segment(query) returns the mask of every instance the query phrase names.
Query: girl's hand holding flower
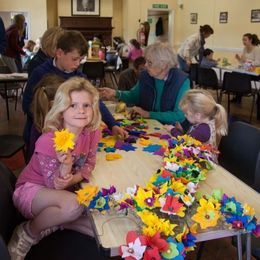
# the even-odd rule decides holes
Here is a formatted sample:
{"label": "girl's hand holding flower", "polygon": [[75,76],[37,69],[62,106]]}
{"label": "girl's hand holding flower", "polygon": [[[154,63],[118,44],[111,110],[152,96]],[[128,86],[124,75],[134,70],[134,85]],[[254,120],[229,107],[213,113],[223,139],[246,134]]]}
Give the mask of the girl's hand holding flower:
{"label": "girl's hand holding flower", "polygon": [[71,175],[71,171],[73,162],[71,152],[69,151],[67,152],[57,152],[57,158],[61,164],[60,167],[60,177],[63,178],[67,178]]}

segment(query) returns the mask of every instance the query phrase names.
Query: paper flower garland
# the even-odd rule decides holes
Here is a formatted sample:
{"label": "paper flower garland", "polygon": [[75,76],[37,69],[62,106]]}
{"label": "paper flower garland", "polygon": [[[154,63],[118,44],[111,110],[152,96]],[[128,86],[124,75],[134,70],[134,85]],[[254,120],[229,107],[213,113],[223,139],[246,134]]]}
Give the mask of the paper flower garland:
{"label": "paper flower garland", "polygon": [[64,129],[60,131],[55,131],[54,134],[54,139],[53,137],[54,143],[54,147],[57,152],[64,152],[66,153],[69,149],[73,149],[75,144],[74,141],[75,135],[67,130],[68,129]]}
{"label": "paper flower garland", "polygon": [[[206,195],[200,196],[196,191],[200,182],[206,179],[207,172],[214,168],[214,161],[218,152],[213,146],[203,144],[187,135],[180,136],[176,139],[167,139],[170,137],[165,135],[163,141],[167,140],[168,146],[163,145],[163,166],[155,172],[147,183],[145,187],[136,186],[133,188],[128,188],[126,194],[117,194],[114,188],[107,189],[97,192],[87,192],[87,203],[82,197],[77,200],[92,209],[100,211],[107,211],[112,207],[119,211],[124,211],[126,215],[130,211],[137,215],[141,222],[139,234],[134,231],[129,232],[126,239],[127,245],[121,246],[121,257],[129,260],[136,259],[172,259],[176,260],[183,259],[189,251],[194,250],[197,230],[198,228],[205,229],[216,226],[221,221],[225,221],[230,228],[252,231],[258,236],[260,232],[256,224],[256,219],[254,215],[254,210],[248,205],[243,205],[235,200],[235,198],[230,198],[220,190],[214,190],[211,195]],[[140,144],[148,146],[143,150],[149,150],[149,146],[154,146],[147,141],[148,134],[132,128],[127,121],[123,121],[126,127],[130,127],[128,131],[139,137]],[[116,143],[116,149],[123,146],[123,144]],[[151,136],[162,137],[157,132]],[[107,143],[112,142],[109,138]],[[134,137],[132,141],[137,141]]]}

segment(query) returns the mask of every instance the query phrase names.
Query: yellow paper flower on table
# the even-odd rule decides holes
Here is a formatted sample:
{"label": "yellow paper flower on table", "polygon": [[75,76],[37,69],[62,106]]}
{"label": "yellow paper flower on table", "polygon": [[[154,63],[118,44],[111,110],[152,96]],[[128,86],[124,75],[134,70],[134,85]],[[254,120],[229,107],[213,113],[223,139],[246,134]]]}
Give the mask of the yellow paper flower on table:
{"label": "yellow paper flower on table", "polygon": [[220,212],[216,209],[220,206],[216,205],[216,207],[212,201],[207,201],[207,200],[203,198],[199,200],[200,205],[197,209],[197,213],[196,214],[192,216],[192,220],[193,220],[201,225],[199,226],[203,229],[205,229],[209,227],[213,227],[217,225],[218,220],[220,217]]}
{"label": "yellow paper flower on table", "polygon": [[75,135],[72,133],[67,129],[63,129],[60,131],[55,131],[54,134],[54,139],[53,137],[54,143],[54,147],[57,152],[66,152],[70,149],[73,149],[75,144],[74,141]]}
{"label": "yellow paper flower on table", "polygon": [[99,190],[97,186],[87,185],[84,188],[77,191],[76,190],[77,196],[77,200],[79,204],[84,204],[82,205],[88,206],[91,201],[98,192],[98,190]]}

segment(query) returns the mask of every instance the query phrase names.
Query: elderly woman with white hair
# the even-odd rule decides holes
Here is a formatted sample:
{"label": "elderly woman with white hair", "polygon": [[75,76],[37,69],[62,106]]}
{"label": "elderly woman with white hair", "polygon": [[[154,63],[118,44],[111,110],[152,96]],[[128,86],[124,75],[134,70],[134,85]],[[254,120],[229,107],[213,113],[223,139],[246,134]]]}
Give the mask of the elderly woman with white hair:
{"label": "elderly woman with white hair", "polygon": [[149,118],[157,120],[164,124],[172,124],[176,122],[182,122],[186,119],[179,107],[179,103],[182,97],[190,87],[190,83],[188,77],[188,75],[177,68],[177,60],[176,55],[168,44],[159,42],[150,45],[145,49],[146,69],[142,72],[136,85],[130,91],[123,91],[106,88],[101,88],[99,89],[101,96],[109,99],[116,98],[129,104],[134,104],[133,111],[144,118]]}

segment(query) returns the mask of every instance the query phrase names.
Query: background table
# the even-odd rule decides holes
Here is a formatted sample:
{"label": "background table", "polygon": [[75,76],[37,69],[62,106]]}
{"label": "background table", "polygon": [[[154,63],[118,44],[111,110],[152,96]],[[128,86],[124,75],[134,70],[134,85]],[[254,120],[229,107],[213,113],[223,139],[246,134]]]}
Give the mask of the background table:
{"label": "background table", "polygon": [[28,79],[28,74],[26,73],[13,73],[9,74],[0,74],[0,84],[3,83],[4,85],[4,91],[6,104],[7,116],[8,121],[9,119],[9,114],[8,91],[9,89],[12,90],[12,86],[9,87],[9,84],[12,83],[26,83]]}

